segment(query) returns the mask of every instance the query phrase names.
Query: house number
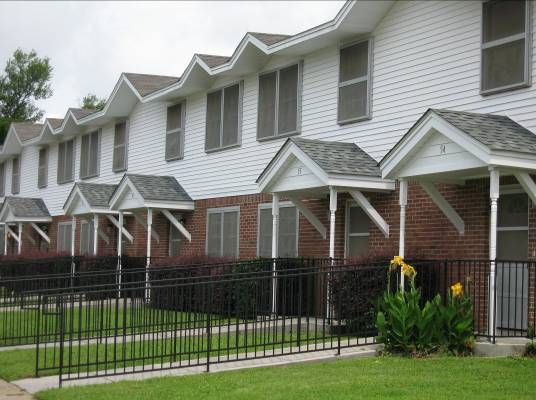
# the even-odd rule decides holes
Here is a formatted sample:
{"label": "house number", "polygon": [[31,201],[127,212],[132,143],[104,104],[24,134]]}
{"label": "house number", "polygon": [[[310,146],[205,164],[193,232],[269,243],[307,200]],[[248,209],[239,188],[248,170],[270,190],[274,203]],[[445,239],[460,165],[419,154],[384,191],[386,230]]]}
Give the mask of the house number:
{"label": "house number", "polygon": [[446,146],[445,144],[441,144],[440,147],[440,154],[446,154]]}
{"label": "house number", "polygon": [[298,176],[302,175],[302,168],[300,167],[298,168],[297,169],[297,175],[300,175]]}

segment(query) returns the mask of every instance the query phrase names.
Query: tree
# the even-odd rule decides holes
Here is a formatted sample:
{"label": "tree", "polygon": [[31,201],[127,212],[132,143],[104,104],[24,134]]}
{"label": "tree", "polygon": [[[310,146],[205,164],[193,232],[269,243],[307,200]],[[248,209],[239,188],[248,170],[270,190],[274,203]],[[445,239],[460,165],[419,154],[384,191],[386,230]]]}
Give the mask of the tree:
{"label": "tree", "polygon": [[10,123],[14,121],[37,121],[42,117],[44,112],[35,105],[33,101],[49,98],[53,93],[50,82],[53,70],[48,57],[39,58],[34,49],[28,53],[19,48],[14,52],[12,57],[7,62],[3,73],[0,77],[0,142],[4,138]]}
{"label": "tree", "polygon": [[92,110],[96,110],[98,111],[103,109],[106,103],[106,99],[99,99],[95,94],[89,93],[82,99],[82,107],[83,109]]}

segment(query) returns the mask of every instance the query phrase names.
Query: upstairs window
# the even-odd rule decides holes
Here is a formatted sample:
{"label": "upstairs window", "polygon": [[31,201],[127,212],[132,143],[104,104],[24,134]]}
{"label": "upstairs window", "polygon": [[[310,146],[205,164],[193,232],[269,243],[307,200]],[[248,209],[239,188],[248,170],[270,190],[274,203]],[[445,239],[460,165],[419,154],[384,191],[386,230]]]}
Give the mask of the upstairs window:
{"label": "upstairs window", "polygon": [[185,104],[182,103],[171,106],[167,108],[166,136],[165,155],[166,161],[169,161],[179,159],[183,157],[184,137],[184,116]]}
{"label": "upstairs window", "polygon": [[0,197],[6,196],[5,195],[5,163],[0,163]]}
{"label": "upstairs window", "polygon": [[100,145],[100,129],[91,133],[82,136],[81,141],[80,168],[80,178],[85,179],[98,176],[99,174]]}
{"label": "upstairs window", "polygon": [[488,1],[483,4],[482,53],[481,68],[481,88],[483,95],[530,85],[530,77],[529,52],[530,46],[530,2],[520,0],[502,1]]}
{"label": "upstairs window", "polygon": [[238,257],[239,253],[239,209],[234,207],[221,209],[209,209],[207,213],[207,255],[215,257]]}
{"label": "upstairs window", "polygon": [[299,132],[300,128],[301,87],[302,75],[302,62],[294,65],[261,75],[259,77],[258,111],[257,132],[257,136],[258,140],[273,138],[280,136],[295,134]]}
{"label": "upstairs window", "polygon": [[238,145],[240,142],[241,120],[242,100],[242,82],[207,94],[206,127],[205,151],[212,151]]}
{"label": "upstairs window", "polygon": [[113,159],[113,172],[119,172],[127,170],[128,160],[128,121],[124,121],[115,124],[114,142]]}
{"label": "upstairs window", "polygon": [[38,188],[46,188],[48,179],[48,148],[43,148],[39,150],[38,171]]}
{"label": "upstairs window", "polygon": [[370,80],[371,74],[371,41],[367,40],[340,48],[339,82],[338,87],[338,123],[341,124],[359,121],[370,118],[370,114],[371,84]]}
{"label": "upstairs window", "polygon": [[19,194],[20,190],[20,157],[16,157],[12,159],[12,189],[11,187],[12,194]]}
{"label": "upstairs window", "polygon": [[61,184],[71,182],[74,180],[74,139],[72,139],[58,144],[58,159],[57,180],[58,184]]}

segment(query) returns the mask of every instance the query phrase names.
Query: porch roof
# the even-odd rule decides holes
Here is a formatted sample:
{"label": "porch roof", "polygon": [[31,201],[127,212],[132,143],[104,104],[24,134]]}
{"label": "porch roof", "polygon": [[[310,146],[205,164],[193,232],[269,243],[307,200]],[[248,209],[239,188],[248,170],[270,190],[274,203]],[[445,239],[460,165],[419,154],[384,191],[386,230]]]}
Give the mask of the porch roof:
{"label": "porch roof", "polygon": [[278,192],[319,188],[333,186],[369,189],[394,189],[393,183],[383,179],[377,162],[363,150],[354,143],[349,143],[298,138],[289,138],[279,150],[260,175],[256,181],[261,191],[266,192]]}
{"label": "porch roof", "polygon": [[65,203],[63,208],[66,215],[78,215],[96,213],[109,213],[113,212],[109,208],[109,201],[117,185],[107,184],[102,184],[78,182],[73,187]]}
{"label": "porch roof", "polygon": [[448,173],[454,178],[459,177],[470,178],[488,174],[489,167],[499,167],[503,169],[520,169],[531,170],[536,169],[536,135],[507,116],[435,109],[428,109],[379,163],[383,178],[405,178],[429,176]]}
{"label": "porch roof", "polygon": [[35,198],[13,197],[9,196],[5,198],[0,210],[0,221],[5,223],[20,222],[50,222],[52,219],[48,210],[44,202],[41,198]]}

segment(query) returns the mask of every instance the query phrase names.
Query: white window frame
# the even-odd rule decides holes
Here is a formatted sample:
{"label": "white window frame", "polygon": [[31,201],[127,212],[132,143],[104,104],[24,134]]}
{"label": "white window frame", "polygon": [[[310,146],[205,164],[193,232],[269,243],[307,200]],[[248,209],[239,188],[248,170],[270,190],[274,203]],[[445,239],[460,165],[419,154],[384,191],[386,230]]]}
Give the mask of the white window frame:
{"label": "white window frame", "polygon": [[[48,171],[49,151],[49,147],[41,147],[38,151],[38,174],[37,185],[38,189],[42,189],[47,187],[48,185]],[[41,170],[44,170],[43,174],[44,178],[44,182],[40,182],[39,179]],[[44,165],[41,165],[42,160],[41,157],[42,152],[44,152]]]}
{"label": "white window frame", "polygon": [[73,225],[72,221],[65,221],[63,222],[59,222],[58,225],[56,237],[56,244],[57,252],[60,253],[60,227],[66,226],[70,226],[71,227],[71,231],[69,247],[68,252],[71,253],[72,248],[73,232],[72,230],[76,228]]}
{"label": "white window frame", "polygon": [[[57,178],[57,183],[61,185],[62,184],[73,182],[75,180],[76,148],[76,142],[75,138],[71,138],[71,139],[58,143],[58,150],[57,155],[58,159]],[[67,178],[66,175],[66,169],[67,165],[66,162],[66,158],[67,144],[72,141],[73,144],[72,149],[72,165],[70,166],[71,170],[71,176]],[[62,145],[64,150],[63,165],[60,165],[60,152]]]}
{"label": "white window frame", "polygon": [[[87,133],[81,136],[80,145],[80,161],[79,176],[81,180],[89,179],[97,177],[100,175],[100,168],[101,146],[101,129],[97,129]],[[89,173],[90,168],[92,143],[91,140],[92,136],[96,133],[97,140],[97,147],[96,164],[95,173]],[[87,159],[87,171],[82,171],[82,167],[83,145],[83,141],[85,137],[89,137],[88,146],[86,157]]]}
{"label": "white window frame", "polygon": [[[113,148],[112,167],[112,171],[116,173],[123,172],[128,170],[128,156],[129,138],[130,120],[123,120],[121,121],[117,121],[114,125],[114,139]],[[116,145],[116,126],[123,123],[125,124],[125,140],[123,145]],[[115,168],[115,154],[116,148],[124,147],[123,151],[124,153],[124,165],[120,168]]]}
{"label": "white window frame", "polygon": [[[258,258],[260,255],[260,232],[261,210],[272,209],[272,203],[261,203],[258,205],[257,216],[257,241],[256,252]],[[296,247],[295,252],[297,258],[299,255],[299,228],[300,222],[299,218],[300,214],[298,208],[291,202],[289,201],[279,202],[279,208],[292,207],[296,207]],[[272,221],[273,224],[273,218]]]}
{"label": "white window frame", "polygon": [[[344,125],[372,119],[372,87],[373,83],[372,79],[373,75],[373,53],[374,55],[373,46],[373,40],[370,36],[364,39],[360,39],[345,43],[339,46],[339,50],[337,68],[337,114],[336,118],[339,125]],[[341,58],[341,51],[346,48],[354,46],[368,41],[368,58],[367,75],[365,76],[341,82],[340,70]],[[367,99],[365,115],[357,117],[341,120],[339,119],[340,99],[340,91],[342,87],[345,87],[357,83],[364,82],[367,81]]]}
{"label": "white window frame", "polygon": [[[303,60],[299,60],[269,70],[264,71],[258,74],[257,81],[257,118],[256,139],[260,142],[268,141],[298,135],[301,133],[302,116],[302,104],[303,82],[303,70],[304,62]],[[280,134],[278,132],[279,100],[280,78],[280,71],[298,65],[297,99],[296,122],[296,130]],[[275,104],[274,107],[275,111],[274,128],[274,135],[263,137],[259,137],[259,114],[260,90],[260,78],[263,76],[276,72]]]}
{"label": "white window frame", "polygon": [[[227,212],[237,212],[238,223],[237,226],[237,238],[236,257],[239,258],[240,256],[240,220],[241,222],[240,206],[228,206],[230,207],[211,208],[207,209],[206,223],[205,248],[205,254],[208,255],[209,243],[209,214],[223,214]],[[222,219],[221,229],[222,231],[220,246],[220,255],[217,257],[223,257],[223,234],[224,224]]]}
{"label": "white window frame", "polygon": [[[488,95],[517,89],[531,86],[531,82],[532,34],[532,10],[531,1],[525,0],[525,32],[507,37],[484,43],[484,5],[490,1],[482,1],[481,14],[481,34],[480,41],[481,45],[480,58],[480,95]],[[487,49],[514,42],[519,40],[523,38],[525,42],[524,65],[524,78],[523,82],[512,84],[490,89],[484,89],[484,62],[484,51]]]}
{"label": "white window frame", "polygon": [[0,163],[0,197],[4,197],[5,195],[5,174],[6,164],[7,163],[4,162]]}
{"label": "white window frame", "polygon": [[[164,153],[164,157],[166,162],[176,161],[184,158],[185,135],[186,127],[186,100],[183,101],[167,104],[165,110],[165,132]],[[181,127],[177,129],[173,129],[167,132],[167,119],[168,109],[177,105],[181,105]],[[171,134],[179,134],[179,155],[167,158],[167,136]]]}
{"label": "white window frame", "polygon": [[[221,151],[242,146],[241,145],[242,137],[243,106],[244,81],[240,80],[207,92],[206,98],[205,117],[205,153],[211,153]],[[232,87],[238,85],[239,94],[238,95],[238,111],[237,141],[236,143],[224,146],[222,145],[223,141],[224,118],[225,96],[225,89]],[[221,91],[220,116],[220,144],[218,147],[210,148],[207,147],[208,139],[208,96]]]}
{"label": "white window frame", "polygon": [[369,227],[369,231],[366,233],[350,233],[350,210],[352,207],[357,208],[361,208],[355,201],[351,200],[347,200],[345,206],[345,233],[344,254],[346,259],[348,256],[350,237],[370,237],[370,224]]}
{"label": "white window frame", "polygon": [[[11,192],[14,196],[15,195],[20,193],[21,179],[21,157],[22,156],[18,155],[11,160],[11,176]],[[15,160],[17,163],[17,171],[15,174]]]}

